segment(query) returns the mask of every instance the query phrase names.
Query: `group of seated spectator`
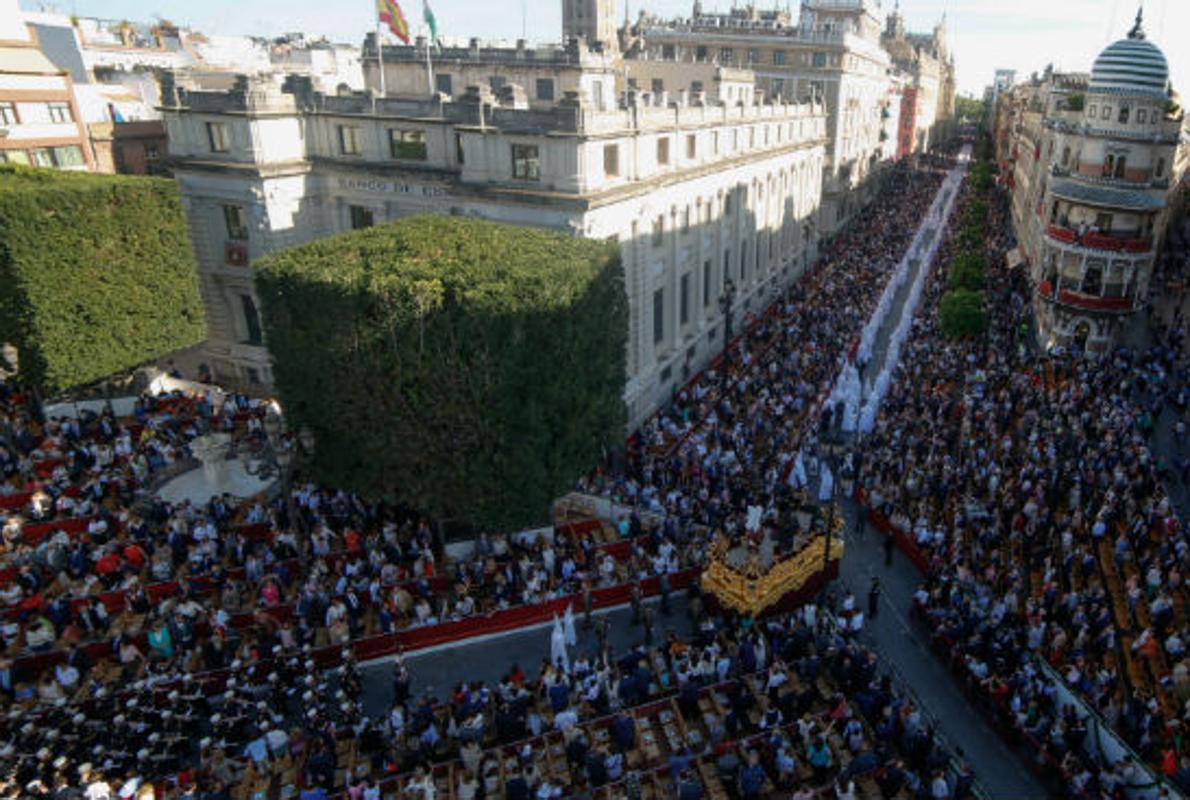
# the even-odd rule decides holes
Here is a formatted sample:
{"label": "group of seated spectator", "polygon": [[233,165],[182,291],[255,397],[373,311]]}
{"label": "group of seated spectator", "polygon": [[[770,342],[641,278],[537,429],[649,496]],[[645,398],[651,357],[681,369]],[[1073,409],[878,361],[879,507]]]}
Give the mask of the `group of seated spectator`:
{"label": "group of seated spectator", "polygon": [[940,158],[915,169],[904,163],[891,168],[869,210],[826,245],[826,253],[735,340],[718,363],[676,393],[675,398],[645,424],[630,442],[624,472],[601,471],[582,483],[585,488],[646,509],[711,529],[740,530],[748,506],[776,507],[778,496],[785,492],[794,453],[813,450],[821,406],[829,394],[842,362],[853,355],[861,333],[941,186],[952,159]]}
{"label": "group of seated spectator", "polygon": [[984,246],[988,264],[985,294],[990,321],[985,335],[959,341],[944,338],[936,314],[955,240],[943,247],[895,379],[871,434],[863,444],[863,478],[870,506],[906,534],[929,563],[928,578],[917,600],[940,646],[1013,731],[1033,738],[1040,765],[1066,777],[1069,795],[1114,797],[1118,788],[1142,780],[1134,763],[1095,764],[1081,749],[1085,728],[1058,708],[1037,672],[1044,661],[1151,765],[1190,789],[1190,764],[1183,741],[1190,719],[1190,661],[1185,646],[1188,624],[1182,580],[1188,541],[1163,484],[1179,477],[1150,443],[1165,406],[1185,394],[1186,363],[1182,348],[1162,329],[1153,347],[1142,352],[1122,348],[1099,358],[1037,352],[1029,330],[1032,302],[1025,272],[1007,268],[1011,226],[1006,202],[994,195]]}
{"label": "group of seated spectator", "polygon": [[[288,498],[169,503],[155,498],[151,488],[190,461],[192,441],[212,431],[231,434],[234,449],[260,447],[267,404],[231,393],[217,402],[204,392],[143,396],[127,419],[105,410],[43,420],[20,388],[0,381],[0,615],[0,692],[6,708],[0,757],[8,795],[262,797],[282,786],[371,798],[395,775],[407,796],[429,796],[453,758],[470,759],[471,782],[446,779],[459,796],[487,796],[569,796],[622,781],[628,796],[666,769],[599,738],[590,723],[673,693],[677,704],[666,721],[681,728],[667,780],[687,799],[719,783],[748,798],[772,787],[807,798],[841,775],[838,797],[856,796],[851,782],[878,772],[887,797],[906,787],[936,797],[962,796],[963,779],[941,777],[930,747],[909,746],[925,726],[876,679],[869,655],[793,619],[744,625],[707,622],[696,640],[578,659],[566,669],[547,664],[532,684],[515,670],[499,687],[463,686],[445,703],[399,696],[409,677],[398,660],[398,701],[387,718],[364,706],[360,675],[350,654],[352,641],[662,576],[700,564],[708,536],[715,529],[739,530],[748,505],[770,506],[786,484],[790,453],[812,439],[820,404],[952,162],[892,170],[871,213],[829,245],[826,257],[734,343],[723,363],[686,389],[634,439],[627,476],[605,481],[605,489],[643,510],[593,534],[528,537],[485,532],[469,558],[449,563],[430,524],[415,511],[300,482]],[[555,730],[564,737],[570,780],[555,786],[534,748],[516,758],[486,748]],[[717,709],[719,727],[693,712],[707,702]],[[857,717],[851,704],[875,696]]]}

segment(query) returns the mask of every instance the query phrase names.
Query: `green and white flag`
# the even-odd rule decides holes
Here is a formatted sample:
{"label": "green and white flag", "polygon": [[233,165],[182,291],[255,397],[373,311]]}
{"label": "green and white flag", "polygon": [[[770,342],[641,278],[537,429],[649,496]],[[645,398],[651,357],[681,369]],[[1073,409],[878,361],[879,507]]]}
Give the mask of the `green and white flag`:
{"label": "green and white flag", "polygon": [[427,1],[423,3],[423,19],[429,30],[430,38],[436,48],[438,45],[438,30],[435,16]]}

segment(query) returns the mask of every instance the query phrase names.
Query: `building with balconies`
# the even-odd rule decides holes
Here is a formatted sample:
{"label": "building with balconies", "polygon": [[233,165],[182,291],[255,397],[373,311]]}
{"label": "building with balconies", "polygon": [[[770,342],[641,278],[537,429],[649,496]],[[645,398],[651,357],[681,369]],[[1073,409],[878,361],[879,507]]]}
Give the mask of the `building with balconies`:
{"label": "building with balconies", "polygon": [[1172,103],[1167,63],[1160,49],[1146,39],[1139,16],[1127,37],[1108,46],[1098,57],[1089,76],[1047,72],[1002,94],[998,107],[998,131],[1003,180],[1012,193],[1012,212],[1021,254],[1030,266],[1039,335],[1043,345],[1067,347],[1090,354],[1103,354],[1116,343],[1133,315],[1147,304],[1153,269],[1169,215],[1170,180],[1177,156],[1182,119]]}

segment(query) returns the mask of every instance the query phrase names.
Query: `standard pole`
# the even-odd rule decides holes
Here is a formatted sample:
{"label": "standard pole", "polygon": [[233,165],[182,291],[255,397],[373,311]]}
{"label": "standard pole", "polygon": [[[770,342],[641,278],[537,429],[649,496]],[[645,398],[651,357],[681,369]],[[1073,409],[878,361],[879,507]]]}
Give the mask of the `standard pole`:
{"label": "standard pole", "polygon": [[380,91],[381,97],[385,97],[387,93],[386,90],[386,82],[383,58],[383,41],[382,37],[381,26],[378,21],[376,33],[376,43],[378,59],[379,75]]}
{"label": "standard pole", "polygon": [[431,59],[431,53],[432,43],[430,40],[430,35],[426,35],[426,66],[428,86],[428,90],[431,97],[435,92],[435,88],[434,77]]}

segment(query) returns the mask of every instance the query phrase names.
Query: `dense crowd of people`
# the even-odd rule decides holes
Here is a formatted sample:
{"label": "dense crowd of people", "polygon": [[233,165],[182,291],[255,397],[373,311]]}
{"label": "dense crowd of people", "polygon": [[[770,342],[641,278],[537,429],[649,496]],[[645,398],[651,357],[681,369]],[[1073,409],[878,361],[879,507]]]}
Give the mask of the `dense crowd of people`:
{"label": "dense crowd of people", "polygon": [[[1032,302],[1025,274],[1006,265],[1011,227],[1006,203],[993,192],[984,248],[989,265],[985,294],[990,320],[986,335],[959,341],[942,336],[936,310],[948,277],[942,268],[932,278],[894,385],[863,448],[863,479],[872,506],[908,535],[929,561],[929,577],[916,598],[937,640],[1001,719],[1035,745],[1039,764],[1066,777],[1069,795],[1114,797],[1121,787],[1145,782],[1134,762],[1096,763],[1080,748],[1088,727],[1057,704],[1041,670],[1044,661],[1149,763],[1190,789],[1190,767],[1183,742],[1190,714],[1190,667],[1182,576],[1188,542],[1163,484],[1180,476],[1149,444],[1164,407],[1174,404],[1180,421],[1186,398],[1184,353],[1176,330],[1158,330],[1155,346],[1142,352],[1119,349],[1104,359],[1083,359],[1080,353],[1038,353],[1029,330]],[[953,235],[938,263],[946,265],[956,246]],[[1186,429],[1178,420],[1172,433]]]}
{"label": "dense crowd of people", "polygon": [[[329,671],[324,653],[354,640],[669,574],[700,560],[707,529],[734,524],[757,486],[769,497],[784,485],[782,453],[802,437],[850,337],[856,335],[937,187],[942,171],[898,169],[890,175],[873,216],[831,245],[826,261],[734,344],[727,361],[729,387],[719,394],[720,375],[708,373],[642,432],[632,459],[634,476],[614,488],[663,517],[647,526],[636,515],[620,521],[616,536],[630,541],[614,552],[593,535],[530,539],[499,534],[481,535],[471,558],[448,564],[429,524],[408,508],[364,503],[344,493],[307,484],[294,488],[295,519],[283,498],[239,504],[225,496],[200,504],[154,500],[148,490],[189,461],[192,441],[212,431],[231,434],[234,450],[261,448],[268,406],[243,396],[175,393],[141,398],[127,419],[106,410],[42,420],[20,388],[0,382],[0,531],[0,602],[3,608],[0,690],[7,704],[1,757],[9,795],[114,795],[255,796],[273,782],[375,797],[379,776],[409,772],[414,788],[445,757],[554,724],[571,710],[581,721],[690,686],[706,687],[766,669],[779,685],[806,678],[802,661],[773,662],[771,640],[757,660],[759,629],[705,628],[698,643],[580,659],[562,675],[549,665],[533,684],[522,678],[493,687],[463,687],[445,704],[406,697],[387,717],[363,706],[361,678],[347,646]],[[738,750],[739,770],[777,786],[790,785],[790,763],[810,763],[815,779],[825,779],[834,763],[804,725],[788,729],[808,709],[781,705],[784,739]],[[365,752],[373,768],[358,780],[340,770]],[[760,730],[727,714],[731,738]],[[774,705],[785,693],[765,690],[755,702]],[[518,709],[515,725],[499,709],[505,700]],[[904,781],[930,781],[920,764]],[[442,724],[425,726],[427,712]]]}
{"label": "dense crowd of people", "polygon": [[[722,361],[679,391],[672,402],[647,421],[629,444],[624,473],[597,474],[583,485],[629,504],[710,529],[741,530],[748,505],[777,509],[779,497],[787,492],[792,455],[803,449],[813,451],[820,413],[843,360],[852,356],[862,330],[939,189],[952,160],[942,158],[915,169],[904,163],[892,167],[870,209],[826,246],[824,257],[731,344]],[[789,528],[789,519],[777,527]]]}

